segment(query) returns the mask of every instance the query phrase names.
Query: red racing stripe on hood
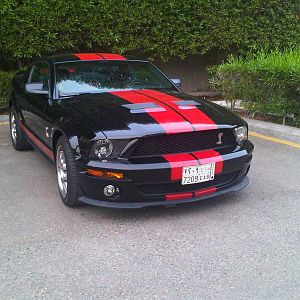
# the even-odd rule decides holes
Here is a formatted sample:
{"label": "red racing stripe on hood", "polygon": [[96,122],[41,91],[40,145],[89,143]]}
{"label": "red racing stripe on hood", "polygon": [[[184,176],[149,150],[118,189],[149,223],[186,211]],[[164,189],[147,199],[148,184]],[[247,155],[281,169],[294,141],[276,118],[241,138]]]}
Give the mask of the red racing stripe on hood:
{"label": "red racing stripe on hood", "polygon": [[157,105],[162,109],[158,111],[152,110],[154,109],[144,108],[145,112],[153,118],[165,131],[165,132],[169,134],[183,132],[189,132],[193,131],[191,124],[184,119],[184,118],[169,107],[160,102],[148,97],[145,95],[141,94],[131,91],[119,91],[117,92],[110,92],[110,94],[114,95],[129,102],[133,104],[149,103],[151,102]]}
{"label": "red racing stripe on hood", "polygon": [[146,95],[155,99],[167,105],[183,116],[186,120],[190,122],[196,130],[203,130],[216,129],[218,128],[214,121],[208,116],[198,108],[194,105],[191,105],[187,108],[182,108],[174,102],[182,99],[164,93],[153,90],[142,90],[136,92]]}

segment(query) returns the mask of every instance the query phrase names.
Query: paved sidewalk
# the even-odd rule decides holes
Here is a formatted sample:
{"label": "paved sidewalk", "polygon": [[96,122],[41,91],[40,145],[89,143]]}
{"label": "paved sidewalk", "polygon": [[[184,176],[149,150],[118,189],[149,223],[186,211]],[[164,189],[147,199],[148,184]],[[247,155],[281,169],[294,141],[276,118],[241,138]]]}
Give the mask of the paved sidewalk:
{"label": "paved sidewalk", "polygon": [[[262,121],[256,119],[244,118],[247,122],[249,126],[250,131],[255,131],[264,134],[273,136],[279,138],[286,139],[293,142],[300,143],[300,129],[295,127],[288,126],[274,123]],[[221,100],[219,101],[213,101],[214,103],[224,107],[229,108],[226,101],[225,100]],[[236,101],[235,106],[236,108],[243,109],[241,105],[241,101]]]}
{"label": "paved sidewalk", "polygon": [[251,131],[255,131],[264,134],[287,140],[300,144],[300,128],[277,124],[269,122],[262,121],[254,119],[244,118],[248,124],[249,126],[249,130]]}

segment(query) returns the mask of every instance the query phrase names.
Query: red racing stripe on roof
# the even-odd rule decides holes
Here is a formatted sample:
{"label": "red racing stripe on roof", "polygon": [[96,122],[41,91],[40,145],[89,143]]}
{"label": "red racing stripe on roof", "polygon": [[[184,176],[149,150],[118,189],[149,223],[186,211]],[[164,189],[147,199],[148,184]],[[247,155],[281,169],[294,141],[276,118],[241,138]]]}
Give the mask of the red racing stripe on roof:
{"label": "red racing stripe on roof", "polygon": [[133,91],[120,91],[116,92],[110,92],[110,94],[114,95],[127,101],[133,104],[148,103],[152,102],[159,106],[162,109],[158,111],[158,110],[144,108],[145,112],[149,115],[164,129],[167,134],[182,132],[189,132],[193,131],[192,125],[188,122],[181,116],[169,107],[166,105],[154,99],[150,98],[145,95],[140,94]]}
{"label": "red racing stripe on roof", "polygon": [[118,54],[102,53],[96,53],[101,56],[105,59],[110,60],[125,60],[127,59],[123,56]]}
{"label": "red racing stripe on roof", "polygon": [[76,53],[75,56],[81,60],[125,60],[127,59],[123,56],[118,54],[102,53]]}
{"label": "red racing stripe on roof", "polygon": [[74,55],[81,60],[99,60],[103,59],[102,57],[95,53],[78,53],[74,54]]}
{"label": "red racing stripe on roof", "polygon": [[182,99],[164,93],[153,90],[143,90],[137,92],[146,95],[155,99],[167,105],[183,116],[186,120],[190,122],[196,130],[203,130],[216,129],[218,128],[214,121],[197,107],[194,105],[189,105],[188,107],[182,108],[174,102]]}

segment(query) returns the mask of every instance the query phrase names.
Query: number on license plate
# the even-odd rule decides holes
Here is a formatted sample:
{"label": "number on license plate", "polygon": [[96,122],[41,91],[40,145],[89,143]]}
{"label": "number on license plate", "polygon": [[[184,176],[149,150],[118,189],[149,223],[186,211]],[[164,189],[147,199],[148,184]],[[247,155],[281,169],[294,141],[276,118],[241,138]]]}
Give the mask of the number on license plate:
{"label": "number on license plate", "polygon": [[212,163],[208,164],[195,166],[183,167],[182,174],[182,180],[181,184],[183,185],[199,183],[209,181],[214,179],[215,167],[215,163]]}

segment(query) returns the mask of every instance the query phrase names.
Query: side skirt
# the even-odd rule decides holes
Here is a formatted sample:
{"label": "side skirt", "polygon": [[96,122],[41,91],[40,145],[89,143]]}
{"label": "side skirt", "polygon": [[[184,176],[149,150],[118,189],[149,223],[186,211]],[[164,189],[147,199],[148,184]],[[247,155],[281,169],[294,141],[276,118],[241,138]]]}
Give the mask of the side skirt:
{"label": "side skirt", "polygon": [[35,136],[24,126],[22,122],[19,122],[20,129],[22,130],[25,135],[26,139],[30,144],[31,146],[45,157],[46,157],[49,162],[50,162],[53,166],[55,161],[54,159],[54,155],[52,151],[46,146]]}

